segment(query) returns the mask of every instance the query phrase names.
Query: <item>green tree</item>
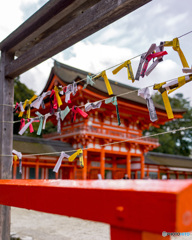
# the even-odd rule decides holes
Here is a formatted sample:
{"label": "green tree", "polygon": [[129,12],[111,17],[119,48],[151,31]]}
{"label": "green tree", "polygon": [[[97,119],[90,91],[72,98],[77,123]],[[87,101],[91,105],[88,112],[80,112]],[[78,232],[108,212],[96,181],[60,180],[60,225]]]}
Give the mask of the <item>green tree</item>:
{"label": "green tree", "polygon": [[[161,145],[157,148],[152,151],[157,152],[158,152],[171,154],[189,156],[191,152],[192,144],[192,130],[190,129],[188,130],[175,132],[157,136]],[[183,98],[183,94],[179,93],[173,97],[169,97],[171,105],[173,109],[185,109],[186,112],[183,114],[183,118],[179,119],[175,119],[166,123],[158,128],[152,127],[151,126],[149,130],[144,131],[144,135],[159,133],[176,129],[183,127],[187,127],[191,126],[192,118],[192,109],[190,105],[190,103],[188,99]],[[161,95],[157,93],[153,97],[154,102],[158,103],[162,105],[163,105],[163,101]]]}
{"label": "green tree", "polygon": [[18,102],[18,103],[22,101],[25,101],[25,99],[30,99],[35,93],[36,92],[31,89],[27,88],[28,87],[24,84],[20,82],[20,78],[18,77],[14,79],[14,103]]}

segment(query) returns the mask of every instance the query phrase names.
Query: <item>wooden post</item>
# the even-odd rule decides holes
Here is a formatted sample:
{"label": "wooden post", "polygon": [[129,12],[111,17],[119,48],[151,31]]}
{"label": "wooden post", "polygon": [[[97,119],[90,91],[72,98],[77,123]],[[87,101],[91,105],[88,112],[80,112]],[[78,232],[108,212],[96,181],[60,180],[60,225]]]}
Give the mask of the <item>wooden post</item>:
{"label": "wooden post", "polygon": [[83,179],[86,180],[87,178],[87,150],[83,150],[83,158],[84,162],[83,175]]}
{"label": "wooden post", "polygon": [[37,159],[35,167],[35,179],[39,179],[39,159],[37,156]]}
{"label": "wooden post", "polygon": [[100,169],[100,173],[102,177],[102,179],[105,179],[105,152],[104,147],[102,147],[101,152],[101,158]]}
{"label": "wooden post", "polygon": [[131,159],[130,152],[129,150],[127,156],[126,161],[126,165],[127,167],[126,172],[130,180],[131,178]]}
{"label": "wooden post", "polygon": [[144,174],[144,151],[143,154],[141,156],[141,179],[143,179],[145,175]]}
{"label": "wooden post", "polygon": [[[5,68],[6,64],[10,62],[14,58],[8,55],[3,51],[1,52],[0,75],[0,179],[12,179],[12,165],[13,159],[11,155],[13,146],[13,122],[12,124],[13,118],[13,112],[14,88],[14,83],[13,79],[5,78]],[[0,240],[6,240],[10,239],[10,207],[6,206],[0,205]]]}

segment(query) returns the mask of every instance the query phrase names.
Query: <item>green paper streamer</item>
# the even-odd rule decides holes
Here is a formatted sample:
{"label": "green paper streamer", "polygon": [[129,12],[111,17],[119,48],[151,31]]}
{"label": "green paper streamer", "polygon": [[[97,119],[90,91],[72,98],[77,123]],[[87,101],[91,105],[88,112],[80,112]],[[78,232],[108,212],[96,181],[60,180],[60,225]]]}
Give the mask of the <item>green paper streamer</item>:
{"label": "green paper streamer", "polygon": [[40,122],[39,127],[37,133],[37,135],[41,135],[43,124],[43,120],[44,116],[40,113],[38,111],[34,113],[37,115],[38,115]]}
{"label": "green paper streamer", "polygon": [[70,111],[70,110],[68,106],[64,109],[66,110],[61,111],[61,118],[63,122],[64,119]]}
{"label": "green paper streamer", "polygon": [[84,89],[90,84],[92,86],[96,83],[92,81],[92,76],[88,75],[87,76],[86,83],[84,85],[83,89]]}
{"label": "green paper streamer", "polygon": [[115,96],[110,98],[109,98],[105,100],[105,104],[111,103],[116,106],[116,110],[118,123],[119,127],[121,124],[119,112],[117,100],[117,97]]}

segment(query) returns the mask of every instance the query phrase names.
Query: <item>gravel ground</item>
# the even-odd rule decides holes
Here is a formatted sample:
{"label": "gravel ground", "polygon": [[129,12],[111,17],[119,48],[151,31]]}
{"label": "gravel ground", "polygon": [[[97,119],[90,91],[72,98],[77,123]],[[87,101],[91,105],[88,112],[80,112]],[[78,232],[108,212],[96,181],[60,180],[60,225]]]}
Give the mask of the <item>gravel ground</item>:
{"label": "gravel ground", "polygon": [[110,240],[110,232],[109,225],[101,223],[63,216],[38,212],[30,210],[15,208],[12,207],[11,212],[11,233],[17,233],[20,237],[29,236],[33,237],[33,240]]}
{"label": "gravel ground", "polygon": [[[11,233],[17,233],[20,237],[31,236],[35,240],[110,240],[110,229],[108,224],[106,224],[90,221],[69,217],[51,214],[43,213],[25,209],[15,208],[12,207],[11,212]],[[181,237],[172,237],[171,240],[192,240],[192,232],[191,236]]]}

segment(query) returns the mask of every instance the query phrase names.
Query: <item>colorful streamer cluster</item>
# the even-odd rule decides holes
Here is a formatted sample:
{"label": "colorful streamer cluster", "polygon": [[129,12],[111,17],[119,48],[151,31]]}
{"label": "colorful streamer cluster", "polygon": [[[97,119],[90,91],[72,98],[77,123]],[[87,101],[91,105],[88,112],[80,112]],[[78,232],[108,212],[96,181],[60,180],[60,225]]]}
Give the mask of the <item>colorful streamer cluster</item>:
{"label": "colorful streamer cluster", "polygon": [[[63,121],[70,111],[72,111],[71,122],[73,123],[76,119],[76,115],[79,114],[84,118],[88,117],[87,112],[93,109],[100,108],[103,100],[90,103],[88,102],[85,106],[85,112],[81,110],[78,106],[74,106],[70,110],[68,106],[63,110],[59,109],[63,104],[60,96],[65,94],[65,103],[71,103],[71,93],[74,97],[78,90],[77,83],[73,82],[67,86],[56,86],[50,91],[42,93],[40,96],[34,95],[30,100],[26,99],[24,102],[16,103],[14,111],[15,112],[19,111],[19,117],[23,116],[24,112],[26,111],[27,122],[25,125],[25,119],[21,118],[21,123],[19,133],[21,135],[29,128],[30,132],[34,132],[32,124],[34,122],[39,122],[39,125],[37,135],[41,135],[42,131],[45,127],[48,117],[55,115],[57,120],[57,132],[61,134],[61,121]],[[130,60],[126,61],[113,70],[113,74],[117,74],[123,67],[127,68],[128,78],[133,83],[141,77],[148,76],[160,62],[162,62],[164,57],[168,53],[163,49],[166,47],[172,47],[174,51],[177,51],[182,64],[184,73],[192,73],[192,70],[189,66],[185,57],[180,47],[179,38],[175,38],[171,41],[161,42],[159,46],[152,44],[148,50],[148,51],[142,54],[135,77],[134,75]],[[153,89],[159,91],[162,97],[165,107],[167,113],[168,119],[173,119],[174,117],[168,96],[171,93],[192,80],[192,74],[190,74],[175,79],[168,83],[164,82],[158,84],[154,84]],[[148,87],[138,90],[138,95],[146,100],[149,112],[150,120],[153,122],[157,120],[157,116],[154,104],[149,91]],[[92,86],[96,83],[92,80],[103,77],[109,95],[113,95],[113,91],[111,87],[110,83],[106,74],[106,70],[105,70],[93,77],[89,74],[85,80],[86,82],[84,85],[83,89],[90,85]],[[63,158],[67,158],[69,161],[73,161],[79,155],[80,167],[84,167],[82,149],[78,149],[77,152],[70,156],[63,152],[62,152],[54,169],[57,173]],[[31,107],[38,109],[41,107],[45,109],[44,98],[49,98],[50,104],[50,112],[44,115],[37,111],[34,113],[38,116],[34,118],[30,118],[30,111]],[[105,99],[105,104],[112,103],[116,108],[118,125],[121,125],[117,99],[118,95]],[[14,150],[13,151],[15,160],[19,159],[19,164],[20,174],[22,171],[21,164],[22,154]],[[149,66],[152,59],[153,63]]]}

